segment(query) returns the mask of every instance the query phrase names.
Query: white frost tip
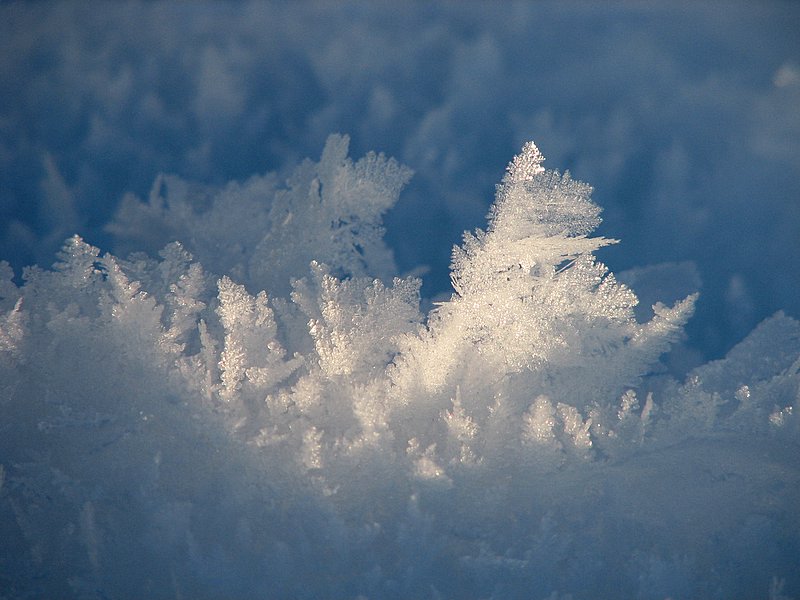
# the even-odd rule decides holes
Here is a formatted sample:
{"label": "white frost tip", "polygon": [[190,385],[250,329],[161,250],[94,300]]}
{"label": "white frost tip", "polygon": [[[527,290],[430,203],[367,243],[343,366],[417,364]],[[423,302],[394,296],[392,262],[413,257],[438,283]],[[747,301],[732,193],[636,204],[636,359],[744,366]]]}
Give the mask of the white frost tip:
{"label": "white frost tip", "polygon": [[517,183],[530,180],[536,175],[545,171],[541,164],[545,159],[537,147],[533,142],[527,142],[524,145],[520,154],[516,155],[512,161],[508,165],[504,179],[504,183],[509,184]]}

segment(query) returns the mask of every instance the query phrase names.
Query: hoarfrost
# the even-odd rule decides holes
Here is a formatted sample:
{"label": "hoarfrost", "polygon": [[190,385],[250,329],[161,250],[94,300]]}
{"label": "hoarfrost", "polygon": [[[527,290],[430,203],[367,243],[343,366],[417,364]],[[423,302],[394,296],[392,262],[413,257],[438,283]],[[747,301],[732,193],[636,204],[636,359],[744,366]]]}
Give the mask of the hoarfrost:
{"label": "hoarfrost", "polygon": [[111,228],[159,257],[106,255],[77,236],[68,239],[52,270],[29,268],[19,289],[7,264],[0,263],[0,525],[3,535],[0,574],[6,594],[15,597],[300,597],[439,598],[774,597],[800,590],[800,493],[798,401],[800,397],[800,323],[781,313],[766,321],[724,359],[696,368],[681,382],[659,367],[660,356],[679,340],[697,295],[635,315],[637,296],[592,255],[613,240],[590,236],[601,220],[589,186],[543,167],[543,156],[532,142],[509,164],[484,230],[467,233],[452,259],[453,294],[424,317],[419,311],[420,280],[395,278],[391,254],[382,241],[381,216],[394,202],[411,173],[393,160],[373,153],[355,163],[347,157],[348,138],[331,135],[318,163],[305,161],[282,188],[271,174],[213,191],[170,177],[159,178],[147,204],[128,198]]}

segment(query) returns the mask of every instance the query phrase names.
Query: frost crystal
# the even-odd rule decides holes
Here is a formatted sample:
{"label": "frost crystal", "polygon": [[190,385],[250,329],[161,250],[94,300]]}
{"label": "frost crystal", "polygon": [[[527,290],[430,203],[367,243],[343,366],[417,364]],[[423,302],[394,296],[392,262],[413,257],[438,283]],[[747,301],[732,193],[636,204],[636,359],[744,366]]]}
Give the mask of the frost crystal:
{"label": "frost crystal", "polygon": [[531,141],[524,144],[521,152],[508,165],[503,181],[504,184],[510,186],[532,180],[534,176],[544,172],[545,169],[540,165],[545,159],[535,144]]}
{"label": "frost crystal", "polygon": [[147,205],[129,197],[110,229],[151,252],[123,259],[103,253],[77,236],[67,240],[52,270],[28,268],[18,289],[9,265],[0,263],[0,576],[2,597],[535,598],[784,596],[784,588],[800,589],[799,566],[800,322],[780,313],[765,322],[723,359],[697,368],[679,382],[658,364],[692,313],[695,295],[636,318],[637,296],[592,255],[613,240],[589,236],[601,220],[589,186],[542,167],[543,156],[532,142],[510,163],[489,213],[487,229],[465,234],[452,259],[453,294],[424,317],[419,312],[420,280],[396,278],[380,221],[411,173],[382,154],[349,160],[346,136],[330,136],[319,162],[305,161],[282,188],[271,175],[216,190],[159,177]]}
{"label": "frost crystal", "polygon": [[452,277],[455,292],[450,301],[439,306],[429,319],[426,335],[411,342],[411,347],[395,375],[398,384],[430,395],[449,389],[468,373],[482,373],[486,382],[498,382],[506,378],[511,385],[531,386],[560,400],[581,406],[596,402],[608,402],[643,375],[676,338],[692,311],[694,296],[671,308],[655,307],[656,315],[649,323],[639,324],[635,318],[636,296],[592,257],[593,251],[614,241],[585,236],[599,224],[599,209],[590,199],[591,187],[540,167],[542,157],[531,143],[511,163],[491,209],[488,230],[465,235],[463,245],[453,250]]}

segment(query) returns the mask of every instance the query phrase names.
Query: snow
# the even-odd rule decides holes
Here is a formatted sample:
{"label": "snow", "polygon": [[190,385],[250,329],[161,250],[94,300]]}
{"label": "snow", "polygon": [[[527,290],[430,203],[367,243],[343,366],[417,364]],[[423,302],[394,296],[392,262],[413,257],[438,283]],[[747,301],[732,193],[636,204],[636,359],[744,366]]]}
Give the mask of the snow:
{"label": "snow", "polygon": [[[196,186],[177,177],[158,180],[147,203],[129,197],[114,223],[121,233],[129,215],[129,241],[167,238],[158,258],[137,252],[125,258],[102,252],[76,235],[67,239],[52,269],[28,268],[19,287],[5,264],[0,273],[0,597],[163,598],[782,598],[800,594],[800,420],[800,322],[780,312],[765,321],[724,357],[678,375],[661,362],[670,349],[678,353],[697,297],[693,292],[637,313],[638,297],[593,256],[612,240],[590,236],[601,223],[590,185],[542,167],[543,156],[532,142],[524,145],[497,189],[486,229],[467,234],[452,255],[453,294],[423,314],[419,278],[399,276],[382,236],[382,216],[396,203],[411,172],[394,160],[375,153],[351,161],[346,136],[331,135],[318,161],[303,160],[284,181],[272,174],[216,188]],[[673,266],[629,272],[627,280],[659,283],[659,272],[685,282],[691,267]]]}

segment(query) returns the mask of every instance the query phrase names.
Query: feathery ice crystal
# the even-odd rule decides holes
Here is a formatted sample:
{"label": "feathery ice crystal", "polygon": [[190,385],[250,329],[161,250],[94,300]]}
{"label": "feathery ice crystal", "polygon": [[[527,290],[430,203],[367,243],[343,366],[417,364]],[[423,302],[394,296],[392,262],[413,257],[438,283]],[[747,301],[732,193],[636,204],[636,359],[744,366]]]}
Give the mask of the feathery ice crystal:
{"label": "feathery ice crystal", "polygon": [[355,163],[347,157],[348,138],[330,136],[319,162],[305,161],[283,186],[271,174],[213,190],[163,175],[146,203],[128,196],[109,229],[122,244],[141,251],[123,259],[102,253],[76,236],[67,241],[52,270],[30,267],[18,288],[6,262],[0,268],[0,598],[51,597],[102,598],[598,598],[781,597],[784,588],[800,594],[800,424],[800,323],[780,313],[765,322],[723,360],[697,368],[679,382],[658,365],[692,313],[695,295],[668,307],[656,304],[650,321],[640,322],[633,313],[638,299],[592,253],[615,240],[589,236],[601,220],[588,185],[542,167],[543,157],[532,142],[508,165],[484,230],[467,233],[452,255],[453,295],[424,316],[419,311],[419,280],[397,277],[380,221],[412,174],[395,160],[371,153]]}

